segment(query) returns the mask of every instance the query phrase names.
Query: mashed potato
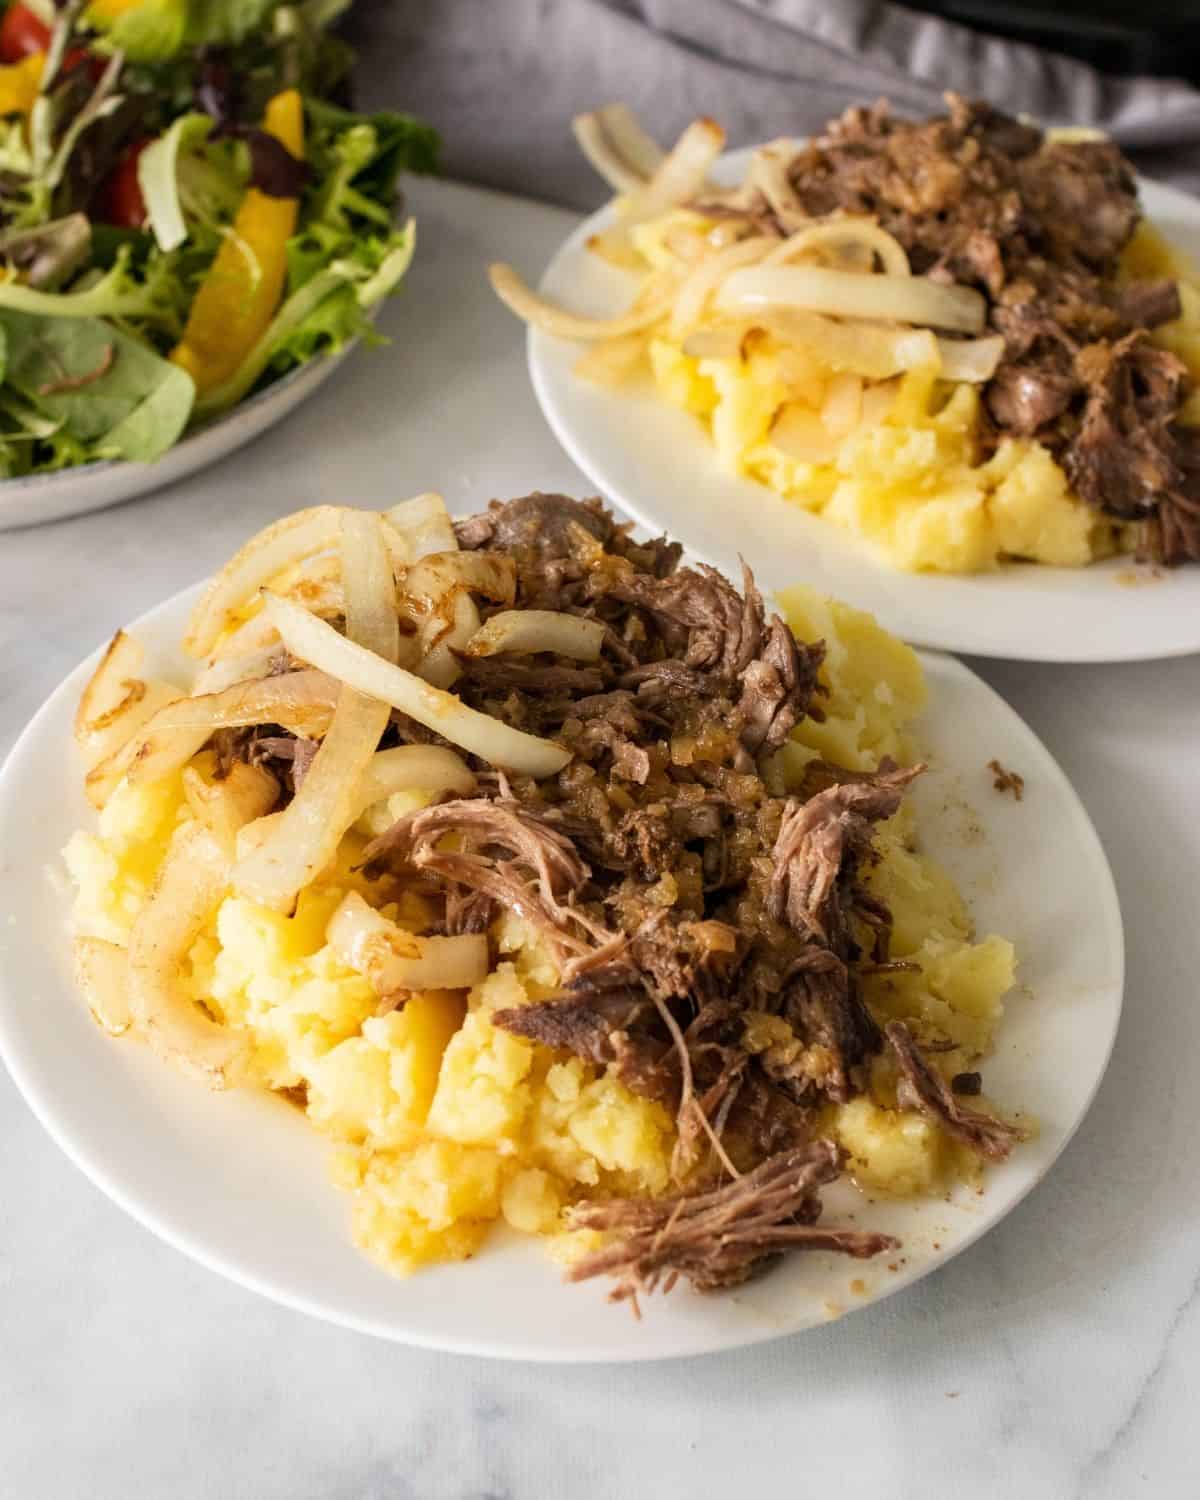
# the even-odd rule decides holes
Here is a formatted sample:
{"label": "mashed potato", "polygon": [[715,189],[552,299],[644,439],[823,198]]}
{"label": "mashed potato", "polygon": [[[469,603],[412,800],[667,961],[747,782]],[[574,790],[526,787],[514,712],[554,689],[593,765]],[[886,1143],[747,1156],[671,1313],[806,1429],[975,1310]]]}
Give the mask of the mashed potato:
{"label": "mashed potato", "polygon": [[[338,961],[326,940],[326,925],[348,888],[373,895],[353,867],[362,842],[352,832],[338,859],[288,916],[228,895],[192,948],[185,977],[192,995],[215,1016],[251,1035],[256,1075],[266,1088],[296,1091],[314,1128],[331,1144],[334,1180],[351,1194],[354,1237],[367,1254],[395,1272],[472,1255],[501,1220],[522,1233],[549,1236],[552,1249],[564,1254],[563,1209],[590,1194],[658,1194],[668,1189],[675,1128],[671,1114],[594,1069],[492,1026],[492,1011],[542,997],[554,988],[555,971],[519,920],[506,916],[495,931],[501,962],[470,994],[431,991],[414,995],[402,1009],[384,1013],[367,980]],[[998,936],[974,941],[969,916],[949,877],[913,848],[911,811],[906,809],[881,830],[882,858],[868,879],[895,914],[893,953],[916,964],[915,970],[870,978],[869,1002],[880,1018],[909,1018],[920,1036],[955,1044],[936,1061],[953,1072],[968,1066],[988,1048],[1015,970],[1012,946]],[[911,759],[907,728],[924,703],[925,689],[916,655],[861,613],[799,588],[780,601],[798,635],[826,640],[827,721],[805,721],[781,755],[784,773],[795,778],[815,755],[866,770],[886,755]],[[121,784],[101,813],[97,833],[77,832],[65,857],[76,891],[76,931],[123,946],[175,828],[191,818],[180,777],[145,786]],[[932,1122],[896,1107],[894,1073],[881,1058],[868,1096],[831,1111],[828,1129],[844,1144],[859,1182],[874,1191],[904,1194],[941,1191],[955,1176],[974,1169]],[[759,1048],[794,1044],[764,1015],[753,1034]],[[415,929],[421,926],[420,902],[382,910]]]}
{"label": "mashed potato", "polygon": [[[913,371],[888,386],[893,394],[867,412],[827,462],[802,463],[773,443],[772,434],[797,401],[797,388],[787,366],[789,351],[759,328],[732,357],[693,357],[663,334],[652,338],[647,351],[654,383],[665,398],[704,421],[721,461],[730,471],[760,481],[791,502],[865,539],[889,564],[905,570],[965,573],[995,569],[1006,557],[1062,566],[1081,566],[1134,545],[1128,531],[1077,499],[1051,453],[1032,440],[1008,438],[983,462],[978,448],[980,397],[977,387],[940,381],[925,371]],[[1200,289],[1194,269],[1144,222],[1127,249],[1124,270],[1129,277],[1171,276],[1180,280],[1182,318],[1154,332],[1155,341],[1176,353],[1200,380]],[[664,242],[679,223],[703,224],[696,214],[681,211],[633,230],[637,250],[651,269],[672,263]],[[1200,399],[1184,415],[1200,421]],[[816,404],[825,374],[817,373]]]}

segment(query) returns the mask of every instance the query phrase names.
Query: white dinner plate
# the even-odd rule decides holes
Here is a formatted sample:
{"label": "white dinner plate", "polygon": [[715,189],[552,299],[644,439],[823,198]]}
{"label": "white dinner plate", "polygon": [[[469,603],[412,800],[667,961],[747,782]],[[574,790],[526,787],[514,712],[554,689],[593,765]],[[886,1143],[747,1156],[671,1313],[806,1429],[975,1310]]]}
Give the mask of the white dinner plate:
{"label": "white dinner plate", "polygon": [[[979,655],[1062,662],[1120,661],[1172,656],[1200,650],[1200,564],[1168,571],[1135,568],[1130,558],[1109,560],[1080,570],[1012,563],[993,573],[963,576],[903,573],[880,562],[865,541],[788,503],[764,486],[726,471],[699,419],[667,403],[653,391],[649,376],[620,389],[603,388],[572,375],[583,347],[530,329],[528,347],[533,386],[547,420],[567,453],[600,490],[650,530],[669,533],[702,559],[735,574],[739,553],[754,560],[761,584],[778,588],[800,579],[873,613],[888,629],[915,644]],[[614,316],[631,302],[640,278],[606,263],[586,249],[586,240],[613,221],[608,208],[584,222],[557,251],[540,284],[543,295],[592,316]],[[1145,213],[1173,241],[1200,259],[1200,201],[1143,179],[1140,186]],[[722,158],[713,176],[732,185],[743,178],[751,152],[739,151]]]}
{"label": "white dinner plate", "polygon": [[[1116,1032],[1122,996],[1123,938],[1115,886],[1097,835],[1066,777],[1033,733],[997,695],[962,664],[941,655],[923,656],[932,696],[919,733],[932,765],[916,790],[924,847],[952,870],[972,906],[980,931],[1007,934],[1017,945],[1020,973],[994,1055],[984,1064],[988,1091],[1006,1107],[1036,1116],[1041,1132],[987,1177],[985,1192],[957,1191],[950,1201],[867,1203],[849,1183],[825,1194],[826,1220],[891,1231],[904,1242],[893,1261],[860,1262],[825,1254],[798,1255],[735,1294],[702,1298],[682,1286],[666,1298],[645,1297],[641,1323],[606,1301],[603,1283],[568,1286],[535,1240],[499,1235],[473,1260],[396,1280],[367,1261],[350,1243],[348,1199],[325,1179],[326,1144],[295,1109],[263,1092],[210,1093],[163,1064],[136,1042],[110,1039],[96,1027],[72,981],[68,931],[69,896],[59,852],[75,827],[93,825],[71,732],[72,714],[98,651],[63,683],[29,725],[0,776],[0,1054],[30,1105],[57,1143],[93,1181],[146,1227],[210,1268],[289,1306],[374,1335],[455,1352],[552,1361],[643,1360],[733,1348],[817,1325],[892,1293],[938,1267],[1003,1217],[1046,1173],[1083,1118],[1102,1077]],[[131,627],[147,649],[147,671],[182,679],[185,665],[177,647],[195,589],[157,608]],[[995,792],[985,764],[994,757],[1026,779],[1023,802]]]}
{"label": "white dinner plate", "polygon": [[0,480],[0,531],[35,525],[97,510],[141,496],[185,477],[230,454],[273,426],[318,389],[332,374],[358,341],[353,341],[336,354],[320,356],[299,367],[179,441],[155,463],[137,463],[121,460],[97,461],[52,472]]}

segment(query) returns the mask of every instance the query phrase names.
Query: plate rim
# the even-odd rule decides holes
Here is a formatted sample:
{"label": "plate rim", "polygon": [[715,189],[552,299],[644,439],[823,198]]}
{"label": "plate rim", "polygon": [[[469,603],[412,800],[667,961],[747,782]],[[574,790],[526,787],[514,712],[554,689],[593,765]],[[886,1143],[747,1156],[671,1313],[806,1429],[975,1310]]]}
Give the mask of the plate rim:
{"label": "plate rim", "polygon": [[[570,417],[556,391],[556,373],[542,354],[564,344],[529,325],[525,332],[526,367],[539,409],[556,439],[571,460],[608,500],[648,530],[657,533],[663,529],[662,520],[640,495],[612,481],[612,464],[597,456]],[[1163,647],[1150,639],[1120,649],[1054,646],[1050,637],[1041,648],[1011,642],[988,645],[975,640],[966,644],[906,633],[885,621],[887,627],[918,649],[975,656],[988,659],[1030,661],[1058,665],[1095,665],[1175,659],[1200,653],[1200,626],[1193,641],[1178,640]],[[988,592],[987,585],[1003,573],[957,574],[915,573],[876,561],[864,550],[860,559],[860,572],[879,571],[882,593],[886,593],[888,580],[932,579],[983,583],[979,596],[982,607],[1012,601],[1010,596]],[[612,222],[611,201],[583,218],[557,245],[536,280],[542,294],[565,257],[577,252],[588,238]],[[1139,193],[1146,188],[1163,199],[1163,209],[1188,215],[1200,236],[1200,198],[1138,172]],[[1134,554],[1124,554],[1077,569],[1053,569],[1073,576],[1112,580],[1115,571],[1135,567]],[[722,153],[717,168],[734,172],[742,169],[759,146],[749,145]],[[766,485],[741,475],[730,477],[782,505],[790,504]],[[1200,578],[1199,563],[1167,571],[1167,576]],[[826,523],[825,530],[850,543],[863,540]],[[862,598],[854,600],[856,607],[882,610],[886,601],[880,596],[875,604]],[[1047,565],[1028,563],[1021,566],[1046,574],[1053,570]],[[675,523],[671,531],[688,546],[682,527]],[[724,560],[710,555],[704,559],[721,568]],[[788,137],[795,145],[803,144],[803,137]]]}
{"label": "plate rim", "polygon": [[[270,1301],[329,1324],[405,1346],[465,1356],[560,1365],[652,1363],[726,1353],[800,1335],[821,1324],[745,1329],[736,1340],[717,1340],[702,1348],[653,1347],[634,1353],[532,1344],[405,1331],[387,1319],[366,1317],[281,1287],[222,1251],[209,1249],[198,1232],[178,1229],[160,1217],[154,1206],[116,1180],[99,1155],[61,1126],[49,1101],[27,1074],[9,1037],[4,1008],[0,1005],[0,1057],[21,1098],[54,1143],[90,1183],[152,1235],[197,1264]],[[1112,1021],[1102,1057],[1072,1120],[1041,1169],[1030,1173],[1009,1202],[993,1215],[985,1215],[946,1251],[940,1252],[912,1274],[897,1276],[870,1298],[844,1310],[841,1318],[884,1301],[938,1271],[1001,1223],[1050,1175],[1089,1114],[1109,1068],[1124,1009],[1126,969],[1126,940],[1117,884],[1103,842],[1079,794],[1049,747],[995,688],[952,654],[920,648],[916,652],[934,688],[939,672],[982,692],[1009,727],[1038,747],[1060,795],[1063,791],[1094,876],[1103,885],[1103,927],[1113,946],[1114,973],[1104,989],[1112,992]],[[75,694],[105,648],[102,643],[78,663],[51,692],[17,738],[0,766],[0,824],[2,828],[14,770],[39,743],[43,725]],[[154,627],[157,617],[184,609],[204,588],[203,580],[176,592],[123,627],[130,631]],[[0,992],[6,988],[8,965],[0,970]]]}
{"label": "plate rim", "polygon": [[338,350],[323,352],[295,367],[229,409],[189,430],[156,460],[149,463],[126,459],[96,459],[58,469],[25,475],[0,478],[0,510],[9,497],[31,493],[49,484],[62,483],[67,476],[84,480],[123,468],[141,473],[151,470],[162,460],[181,453],[195,441],[210,435],[238,415],[252,411],[271,397],[299,382],[299,378],[327,360],[337,361],[357,343],[357,337]]}

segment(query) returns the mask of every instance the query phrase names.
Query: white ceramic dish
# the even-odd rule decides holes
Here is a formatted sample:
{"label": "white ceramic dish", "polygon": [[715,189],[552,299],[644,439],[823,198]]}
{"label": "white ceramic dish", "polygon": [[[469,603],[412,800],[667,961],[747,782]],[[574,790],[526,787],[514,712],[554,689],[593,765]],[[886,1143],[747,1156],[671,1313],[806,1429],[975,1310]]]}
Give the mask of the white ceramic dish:
{"label": "white ceramic dish", "polygon": [[[68,677],[28,727],[0,775],[0,1052],[24,1096],[55,1140],[91,1179],[146,1227],[212,1269],[287,1305],[365,1332],[413,1344],[490,1356],[562,1361],[655,1359],[741,1346],[807,1328],[898,1290],[942,1264],[1005,1215],[1046,1173],[1085,1114],[1106,1067],[1123,996],[1123,939],[1115,889],[1102,848],[1081,804],[1048,752],[1006,704],[962,664],[937,654],[924,657],[932,698],[921,729],[933,763],[917,792],[926,847],[957,875],[982,931],[1006,933],[1018,944],[1021,980],[985,1074],[993,1096],[1040,1119],[1042,1133],[989,1175],[984,1196],[963,1192],[953,1202],[866,1204],[852,1186],[840,1184],[827,1198],[827,1217],[891,1230],[905,1241],[894,1268],[819,1255],[794,1259],[734,1296],[704,1299],[682,1289],[665,1299],[645,1299],[643,1322],[606,1303],[602,1285],[567,1287],[536,1243],[499,1238],[473,1261],[394,1280],[366,1261],[350,1244],[347,1199],[324,1178],[325,1145],[292,1108],[264,1094],[211,1094],[163,1065],[135,1042],[112,1041],[95,1026],[73,984],[67,932],[69,899],[58,854],[74,828],[91,824],[71,735],[71,718],[95,655]],[[195,589],[154,610],[134,626],[154,672],[183,672],[177,643]],[[996,793],[984,764],[994,757],[1024,775],[1022,803]]]}
{"label": "white ceramic dish", "polygon": [[232,409],[229,413],[185,437],[154,464],[119,461],[96,462],[54,472],[0,481],[0,531],[40,524],[104,508],[157,490],[225,457],[273,426],[318,389],[333,373],[353,347],[352,343],[335,355],[319,357],[298,368]]}
{"label": "white ceramic dish", "polygon": [[[889,630],[916,644],[980,655],[1061,662],[1112,661],[1166,657],[1200,650],[1200,565],[1162,573],[1135,569],[1128,557],[1077,570],[1013,564],[995,573],[962,577],[901,573],[878,562],[866,543],[788,503],[763,486],[725,471],[698,419],[662,401],[645,381],[614,391],[573,377],[582,347],[530,330],[528,349],[533,385],[543,412],[568,454],[598,488],[646,527],[679,538],[694,554],[726,571],[735,570],[739,553],[753,559],[761,583],[776,588],[801,579],[874,613]],[[558,250],[541,282],[542,292],[572,309],[598,316],[612,316],[630,303],[638,280],[586,251],[586,240],[612,221],[607,208],[583,223]],[[1175,243],[1200,258],[1200,201],[1143,179],[1140,186],[1146,213]],[[723,158],[714,176],[730,184],[742,180],[750,153],[742,150]]]}

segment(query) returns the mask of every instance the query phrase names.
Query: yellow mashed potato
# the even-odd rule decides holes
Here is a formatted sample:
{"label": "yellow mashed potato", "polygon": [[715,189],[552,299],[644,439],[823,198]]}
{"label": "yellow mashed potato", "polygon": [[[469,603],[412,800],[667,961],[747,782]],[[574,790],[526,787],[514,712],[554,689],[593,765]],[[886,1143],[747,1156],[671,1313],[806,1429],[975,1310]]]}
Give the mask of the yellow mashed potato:
{"label": "yellow mashed potato", "polygon": [[[575,1058],[565,1058],[492,1026],[492,1011],[542,997],[554,989],[555,971],[520,922],[508,916],[496,928],[499,965],[471,993],[424,992],[387,1014],[365,978],[340,963],[326,942],[326,924],[348,888],[372,897],[371,886],[353,871],[363,834],[351,832],[336,862],[286,916],[232,895],[225,897],[191,951],[185,978],[191,994],[216,1017],[251,1034],[257,1077],[269,1089],[298,1090],[311,1125],[330,1142],[334,1180],[351,1194],[354,1239],[366,1253],[394,1272],[472,1255],[501,1220],[523,1233],[548,1236],[556,1254],[572,1254],[580,1238],[564,1232],[564,1208],[592,1194],[657,1194],[669,1189],[674,1123],[668,1112]],[[987,1050],[1015,972],[1012,945],[996,936],[974,941],[969,914],[948,876],[914,848],[911,808],[881,829],[882,860],[868,878],[895,914],[894,955],[917,963],[917,971],[870,978],[868,999],[880,1018],[904,1017],[922,1038],[953,1041],[956,1050],[936,1056],[938,1065],[958,1072]],[[925,689],[916,655],[861,613],[799,588],[780,601],[800,637],[827,640],[828,719],[803,724],[782,753],[784,773],[794,776],[818,754],[854,768],[873,768],[883,755],[912,759],[906,728],[923,705]],[[124,946],[174,830],[192,817],[178,775],[156,785],[120,785],[99,816],[98,831],[76,833],[64,853],[76,892],[76,931]],[[871,1191],[906,1194],[940,1191],[975,1165],[925,1118],[896,1108],[894,1073],[879,1060],[868,1096],[831,1111],[826,1127],[846,1147],[856,1179]],[[785,1024],[765,1015],[751,1018],[748,1033],[759,1050],[798,1045]],[[385,913],[417,930],[423,915],[415,900]]]}
{"label": "yellow mashed potato", "polygon": [[[662,396],[703,420],[722,462],[732,472],[758,480],[793,503],[863,538],[890,564],[903,570],[965,573],[994,569],[1007,557],[1076,567],[1133,547],[1132,533],[1078,500],[1051,454],[1033,440],[1006,438],[985,462],[978,451],[980,396],[975,386],[946,383],[921,370],[901,378],[888,410],[850,431],[830,462],[802,463],[772,443],[772,432],[797,398],[786,376],[786,354],[780,343],[760,328],[745,341],[739,355],[691,358],[679,344],[659,334],[647,346],[651,373]],[[1171,276],[1179,279],[1183,316],[1154,333],[1155,341],[1182,357],[1194,377],[1200,378],[1200,291],[1194,269],[1145,222],[1127,248],[1123,273],[1129,277]],[[649,268],[663,267],[673,259],[663,242],[681,220],[703,225],[696,214],[682,212],[633,229],[633,242]],[[1200,401],[1195,401],[1184,419],[1200,421]]]}

